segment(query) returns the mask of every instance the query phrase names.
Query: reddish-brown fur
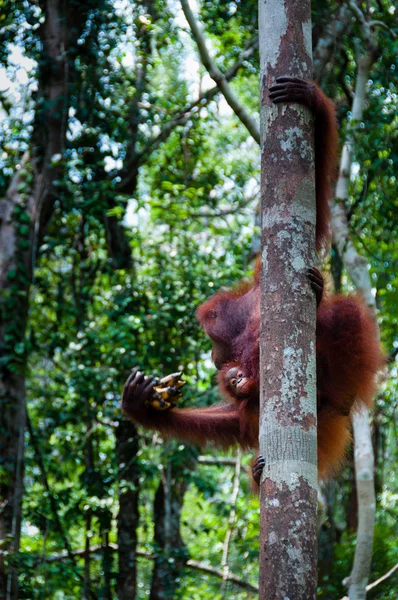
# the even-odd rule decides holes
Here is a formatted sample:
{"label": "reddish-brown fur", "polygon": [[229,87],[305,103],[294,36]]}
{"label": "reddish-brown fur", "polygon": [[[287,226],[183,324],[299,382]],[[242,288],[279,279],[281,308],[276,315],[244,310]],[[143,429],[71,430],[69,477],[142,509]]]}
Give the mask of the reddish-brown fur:
{"label": "reddish-brown fur", "polygon": [[[202,445],[212,442],[224,448],[237,444],[245,448],[258,449],[259,405],[259,284],[257,275],[251,287],[217,293],[198,310],[198,318],[217,349],[222,341],[219,356],[220,366],[218,377],[220,388],[226,399],[226,403],[207,408],[195,409],[173,409],[167,412],[158,412],[145,406],[145,393],[137,393],[134,377],[128,380],[123,393],[122,408],[134,421],[146,427],[160,431],[163,435]],[[328,296],[320,302],[317,312],[317,346],[318,450],[318,468],[320,477],[325,477],[336,469],[343,460],[350,437],[350,412],[362,402],[370,407],[374,393],[376,374],[383,364],[383,356],[380,349],[375,321],[359,296]],[[243,397],[235,398],[226,384],[225,375],[232,366],[239,366],[250,379],[250,392]]]}
{"label": "reddish-brown fur", "polygon": [[329,239],[329,228],[330,216],[329,203],[332,193],[332,183],[336,176],[336,162],[338,142],[338,136],[336,124],[335,107],[332,101],[317,87],[317,91],[314,95],[315,133],[315,157],[316,179],[316,241],[317,251],[326,245]]}
{"label": "reddish-brown fur", "polygon": [[329,202],[331,195],[332,183],[336,176],[337,172],[336,164],[338,141],[335,110],[334,104],[314,82],[308,83],[296,78],[286,77],[279,77],[270,89],[270,98],[275,103],[297,102],[307,107],[313,112],[315,123],[315,160],[316,182],[316,211],[317,215],[316,226],[316,245],[318,251],[327,244],[329,237],[329,223],[330,219]]}
{"label": "reddish-brown fur", "polygon": [[[245,283],[232,290],[218,292],[198,309],[197,318],[213,342],[213,360],[219,372],[219,386],[227,399],[227,403],[207,408],[193,409],[174,409],[160,413],[144,404],[151,395],[154,382],[138,372],[132,373],[125,385],[122,398],[122,409],[134,421],[146,427],[158,430],[164,435],[203,445],[212,442],[224,448],[237,443],[245,448],[258,448],[259,404],[259,337],[260,317],[259,294],[259,264],[252,284]],[[317,347],[318,447],[319,473],[322,478],[334,470],[343,459],[350,436],[349,415],[357,399],[370,406],[375,386],[375,376],[383,361],[374,320],[359,297],[332,296],[321,301],[317,313]],[[334,105],[315,84],[309,84],[297,79],[282,77],[269,89],[272,102],[299,102],[310,108],[315,116],[316,186],[317,221],[316,226],[316,245],[319,250],[328,241],[329,210],[328,205],[332,181],[335,175],[337,137]],[[224,379],[229,367],[240,366],[250,379],[250,392],[242,397],[234,398]]]}
{"label": "reddish-brown fur", "polygon": [[[318,432],[318,447],[319,473],[322,478],[335,470],[343,460],[350,436],[350,411],[362,402],[370,407],[374,395],[376,374],[383,364],[383,357],[378,340],[376,324],[372,315],[359,296],[348,296],[338,295],[327,297],[321,301],[317,311],[317,340],[316,344],[317,362]],[[219,371],[218,378],[220,389],[226,398],[235,400],[238,406],[241,423],[250,423],[255,429],[252,435],[245,434],[252,439],[257,439],[258,431],[259,384],[259,334],[260,322],[259,299],[259,282],[256,276],[251,293],[256,295],[256,307],[252,309],[252,297],[249,303],[250,309],[247,314],[247,326],[234,340],[230,329],[233,362],[226,362]],[[239,367],[250,380],[250,393],[242,399],[234,396],[226,382],[226,374],[233,365]],[[206,303],[201,309],[201,323],[212,340],[215,321],[204,318]],[[218,293],[208,301],[214,312],[219,311],[218,302]],[[222,305],[226,303],[226,292],[222,292]],[[229,297],[233,304],[237,300],[235,293]],[[245,294],[239,298],[240,305],[245,303]],[[221,320],[225,316],[221,312]]]}

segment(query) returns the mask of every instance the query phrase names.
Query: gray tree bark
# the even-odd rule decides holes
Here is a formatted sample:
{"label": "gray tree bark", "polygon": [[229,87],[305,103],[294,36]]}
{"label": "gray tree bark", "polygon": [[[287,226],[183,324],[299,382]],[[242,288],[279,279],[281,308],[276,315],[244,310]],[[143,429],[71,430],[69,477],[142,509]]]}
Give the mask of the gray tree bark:
{"label": "gray tree bark", "polygon": [[262,211],[260,373],[260,451],[266,462],[260,488],[261,514],[260,552],[260,599],[308,600],[316,596],[317,526],[317,459],[316,428],[315,299],[307,282],[306,269],[315,261],[315,179],[312,116],[303,107],[295,105],[272,106],[268,96],[268,89],[277,76],[288,75],[311,78],[312,71],[310,2],[305,1],[259,0],[261,85]]}
{"label": "gray tree bark", "polygon": [[[362,118],[366,100],[366,88],[371,68],[378,55],[377,46],[369,43],[369,52],[359,58],[357,79],[352,110],[352,121],[348,131],[342,154],[336,191],[336,198],[331,211],[332,218],[331,225],[334,242],[350,277],[370,308],[374,311],[376,319],[376,303],[373,295],[366,257],[359,254],[350,236],[346,207],[349,195],[349,187],[353,157],[354,134]],[[369,423],[369,412],[365,407],[353,417],[353,427],[355,447],[355,468],[358,504],[358,524],[356,549],[352,571],[347,581],[350,600],[362,600],[366,598],[366,587],[369,579],[372,556],[375,516],[376,504],[374,482],[374,460]]]}
{"label": "gray tree bark", "polygon": [[358,501],[358,524],[356,548],[353,567],[348,583],[350,600],[366,600],[366,589],[369,579],[373,545],[376,501],[374,483],[374,459],[368,410],[364,409],[353,415],[354,441],[355,441],[354,452],[355,470]]}

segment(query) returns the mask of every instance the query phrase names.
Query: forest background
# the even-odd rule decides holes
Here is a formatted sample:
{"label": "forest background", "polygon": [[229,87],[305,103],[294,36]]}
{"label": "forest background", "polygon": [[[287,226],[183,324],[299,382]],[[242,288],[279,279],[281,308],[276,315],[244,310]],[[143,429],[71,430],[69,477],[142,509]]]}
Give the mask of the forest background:
{"label": "forest background", "polygon": [[[204,452],[138,429],[121,417],[119,402],[123,383],[133,365],[162,376],[184,367],[184,406],[206,406],[218,401],[209,342],[199,330],[194,316],[196,307],[221,286],[230,286],[250,273],[258,247],[259,146],[220,91],[229,80],[235,100],[253,120],[259,121],[259,75],[257,1],[214,0],[191,4],[210,53],[210,62],[201,60],[179,2],[159,0],[16,1],[0,0],[0,213],[1,350],[0,477],[0,578],[9,599],[146,598],[153,600],[255,598],[258,575],[259,502],[249,491],[248,456],[209,448]],[[397,10],[389,1],[343,2],[320,0],[313,5],[314,76],[337,105],[341,145],[347,137],[360,57],[370,57],[364,114],[350,134],[353,156],[348,197],[337,202],[345,218],[334,231],[335,243],[324,261],[330,288],[346,292],[355,288],[343,262],[348,249],[368,275],[389,365],[375,403],[372,420],[377,506],[371,581],[383,575],[398,562],[397,516],[397,284],[397,171],[398,165]],[[350,573],[356,541],[357,507],[352,452],[341,474],[321,486],[319,529],[319,597],[334,600],[345,595],[343,580]],[[369,599],[397,598],[397,572],[369,592]]]}

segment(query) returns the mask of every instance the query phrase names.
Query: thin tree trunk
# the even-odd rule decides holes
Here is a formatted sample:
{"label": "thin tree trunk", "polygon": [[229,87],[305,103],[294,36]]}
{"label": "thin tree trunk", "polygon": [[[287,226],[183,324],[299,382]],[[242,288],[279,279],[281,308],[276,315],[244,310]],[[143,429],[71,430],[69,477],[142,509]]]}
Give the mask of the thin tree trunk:
{"label": "thin tree trunk", "polygon": [[310,2],[272,0],[259,3],[260,54],[261,70],[262,196],[262,265],[260,355],[260,451],[266,461],[260,488],[261,516],[260,551],[260,600],[281,599],[308,600],[315,597],[317,584],[317,467],[316,428],[315,299],[307,282],[306,269],[315,261],[315,179],[312,118],[307,110],[297,105],[272,106],[268,96],[268,87],[281,75],[307,76],[312,72],[311,49],[311,11]]}
{"label": "thin tree trunk", "polygon": [[[334,242],[350,277],[370,308],[376,313],[376,304],[372,289],[366,258],[358,253],[350,236],[346,207],[349,194],[349,186],[353,156],[354,134],[362,119],[366,98],[366,88],[371,68],[378,55],[377,45],[369,43],[369,53],[359,58],[355,95],[352,108],[352,123],[347,132],[347,138],[343,148],[336,192],[336,200],[331,208],[332,219],[331,224]],[[366,586],[369,579],[372,554],[375,515],[374,462],[368,411],[365,407],[353,419],[353,426],[355,446],[355,461],[358,504],[358,523],[357,542],[353,568],[348,581],[350,600],[358,600],[366,597]]]}
{"label": "thin tree trunk", "polygon": [[366,600],[366,589],[369,579],[372,555],[375,515],[374,464],[371,434],[369,423],[369,415],[367,410],[362,410],[354,414],[353,420],[355,435],[355,446],[354,453],[357,491],[358,497],[358,524],[356,548],[352,572],[349,578],[349,600]]}
{"label": "thin tree trunk", "polygon": [[235,523],[236,519],[236,505],[239,492],[240,484],[241,458],[241,451],[238,449],[235,467],[235,472],[233,482],[233,488],[231,498],[231,506],[227,532],[224,541],[221,565],[225,574],[222,586],[222,598],[224,599],[226,596],[228,576],[230,570],[229,568],[228,561],[229,549]]}
{"label": "thin tree trunk", "polygon": [[53,211],[57,193],[54,182],[62,179],[62,158],[66,136],[69,83],[73,78],[74,60],[69,54],[76,46],[76,42],[85,23],[88,7],[83,3],[78,4],[69,12],[64,1],[58,0],[45,0],[40,3],[44,18],[39,30],[40,39],[42,47],[38,73],[38,85],[35,120],[29,152],[25,154],[10,184],[5,198],[0,203],[0,287],[3,292],[0,301],[0,347],[3,360],[0,375],[0,452],[3,458],[3,474],[0,483],[0,545],[3,551],[0,557],[0,598],[15,600],[18,594],[15,571],[4,561],[4,551],[10,559],[19,549],[21,518],[21,505],[23,489],[24,439],[26,421],[25,398],[25,368],[27,356],[27,346],[25,337],[29,300],[29,294],[37,253]]}
{"label": "thin tree trunk", "polygon": [[370,70],[376,57],[372,54],[368,54],[359,58],[358,67],[358,72],[354,99],[352,107],[352,124],[347,133],[347,139],[344,145],[341,158],[338,181],[336,188],[336,201],[332,204],[331,211],[332,217],[331,224],[334,243],[351,278],[357,289],[361,291],[369,307],[376,309],[375,299],[372,293],[372,286],[370,285],[367,259],[358,253],[350,236],[349,225],[346,211],[346,207],[349,196],[349,187],[353,155],[354,135],[362,120],[366,97],[366,87],[369,77]]}
{"label": "thin tree trunk", "polygon": [[[29,217],[25,217],[26,205],[26,195],[22,191],[26,185],[28,154],[25,154],[4,198],[0,206],[0,287],[1,291],[0,340],[2,359],[0,386],[0,453],[2,460],[2,467],[0,483],[0,576],[0,599],[13,599],[17,597],[16,572],[4,557],[13,557],[19,548],[23,486],[24,450],[24,436],[26,423],[24,366],[25,360],[25,347],[24,343],[30,275],[29,254],[23,252],[21,245],[26,242],[17,232],[18,221],[23,218],[29,224]],[[29,237],[29,226],[23,237]]]}
{"label": "thin tree trunk", "polygon": [[[0,205],[1,222],[0,231],[0,287],[3,292],[1,299],[0,334],[0,346],[3,359],[1,368],[0,391],[1,414],[0,427],[0,451],[3,457],[3,473],[0,485],[0,544],[3,552],[0,558],[0,598],[14,600],[18,596],[16,571],[4,561],[5,552],[9,559],[19,551],[24,460],[24,436],[26,423],[25,396],[25,368],[27,353],[25,335],[29,292],[37,249],[53,209],[55,199],[53,183],[61,172],[50,163],[53,156],[62,154],[65,135],[65,124],[67,116],[67,63],[68,31],[62,1],[48,2],[43,5],[45,20],[41,27],[42,57],[39,79],[38,98],[42,100],[44,108],[37,109],[32,144],[35,152],[26,153]],[[34,176],[32,188],[28,182],[32,172]]]}
{"label": "thin tree trunk", "polygon": [[[85,459],[86,463],[85,482],[87,495],[91,495],[95,493],[91,488],[93,487],[95,476],[95,468],[93,442],[91,432],[92,422],[87,414],[86,430]],[[84,573],[83,596],[83,600],[88,600],[91,596],[91,576],[90,572],[91,568],[90,560],[91,558],[89,553],[86,553],[84,557]],[[86,549],[90,548],[90,537],[92,522],[92,517],[91,508],[89,508],[86,515]],[[81,224],[79,233],[82,244],[80,256],[84,255],[84,247],[83,224]],[[80,327],[79,320],[84,318],[85,314],[82,310],[77,310],[77,327]],[[75,302],[76,308],[81,308],[76,302]]]}
{"label": "thin tree trunk", "polygon": [[355,477],[355,470],[354,457],[353,452],[351,452],[348,466],[349,470],[349,484],[351,488],[348,498],[347,505],[347,513],[346,522],[347,530],[352,533],[352,532],[357,531],[358,523],[358,500],[356,484]]}
{"label": "thin tree trunk", "polygon": [[322,485],[322,496],[324,500],[323,521],[320,528],[318,536],[318,578],[320,583],[330,581],[330,576],[332,571],[337,534],[336,525],[334,518],[337,486],[335,481],[332,480]]}
{"label": "thin tree trunk", "polygon": [[155,531],[154,536],[156,555],[152,578],[150,600],[172,600],[178,586],[178,582],[182,575],[187,558],[187,553],[180,534],[180,518],[185,493],[187,488],[186,477],[185,473],[178,473],[177,469],[183,469],[183,465],[179,465],[173,469],[170,463],[163,469],[160,482],[155,495],[154,508],[154,515]]}
{"label": "thin tree trunk", "polygon": [[384,436],[385,434],[383,424],[383,412],[380,406],[376,404],[374,409],[372,422],[373,428],[372,443],[374,455],[374,462],[375,466],[374,470],[376,502],[380,501],[380,497],[383,487],[383,483],[384,445]]}
{"label": "thin tree trunk", "polygon": [[113,554],[112,550],[109,545],[109,532],[111,524],[111,516],[112,515],[108,514],[109,520],[107,527],[109,528],[103,533],[103,558],[104,584],[104,591],[103,596],[104,600],[112,600],[112,567],[113,559],[112,554]]}
{"label": "thin tree trunk", "polygon": [[136,566],[137,532],[139,517],[138,501],[139,497],[139,467],[137,463],[137,453],[139,448],[137,431],[133,424],[126,420],[121,420],[116,430],[116,449],[119,468],[119,483],[121,487],[119,498],[118,529],[118,553],[119,565],[117,585],[118,595],[118,600],[130,600],[136,598]]}
{"label": "thin tree trunk", "polygon": [[91,559],[90,550],[90,539],[89,535],[91,528],[91,513],[89,510],[86,516],[86,532],[85,543],[84,566],[84,579],[83,596],[83,600],[89,600],[90,596],[91,589],[90,566]]}
{"label": "thin tree trunk", "polygon": [[20,374],[10,374],[6,379],[2,380],[0,391],[1,396],[0,447],[3,471],[1,475],[0,490],[0,542],[1,546],[0,561],[0,600],[13,600],[17,598],[17,569],[5,559],[6,553],[11,557],[16,555],[19,549],[22,513],[21,515],[23,490],[24,454],[24,436],[26,424],[25,398],[25,378]]}

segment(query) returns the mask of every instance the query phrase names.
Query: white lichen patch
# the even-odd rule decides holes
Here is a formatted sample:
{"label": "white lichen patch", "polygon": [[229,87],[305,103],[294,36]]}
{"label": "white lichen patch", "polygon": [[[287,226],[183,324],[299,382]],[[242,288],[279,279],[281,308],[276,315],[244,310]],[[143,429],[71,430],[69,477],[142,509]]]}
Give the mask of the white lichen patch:
{"label": "white lichen patch", "polygon": [[303,257],[301,256],[296,256],[295,258],[294,256],[292,263],[291,263],[293,270],[297,273],[301,272],[304,270],[305,266],[305,262]]}
{"label": "white lichen patch", "polygon": [[266,477],[270,479],[279,486],[285,484],[292,492],[301,485],[301,481],[305,480],[312,488],[316,489],[317,476],[317,467],[316,463],[299,460],[282,460],[269,465],[265,465],[261,480],[263,481]]}
{"label": "white lichen patch", "polygon": [[269,129],[278,116],[278,106],[274,104],[270,106],[262,106],[260,113],[260,134],[261,140],[267,139]]}
{"label": "white lichen patch", "polygon": [[263,214],[263,229],[270,229],[277,225],[278,225],[284,222],[283,214],[285,209],[284,205],[275,203],[272,207],[268,208]]}
{"label": "white lichen patch", "polygon": [[293,128],[288,128],[283,131],[283,133],[278,136],[280,141],[280,145],[283,152],[287,153],[291,152],[297,148],[297,145],[301,144],[301,141],[304,136],[302,129],[299,127],[291,127]]}
{"label": "white lichen patch", "polygon": [[259,0],[259,30],[263,32],[264,44],[260,44],[260,67],[262,75],[267,75],[268,65],[275,67],[279,58],[280,46],[287,29],[288,23],[286,12],[286,7],[284,2],[270,2],[266,0]]}
{"label": "white lichen patch", "polygon": [[278,534],[274,531],[270,531],[268,538],[268,542],[269,544],[273,544],[278,542]]}
{"label": "white lichen patch", "polygon": [[310,343],[309,353],[307,357],[305,391],[305,395],[301,399],[301,408],[304,413],[312,413],[316,418],[316,360],[315,345],[312,340]]}
{"label": "white lichen patch", "polygon": [[302,29],[305,48],[308,57],[311,58],[312,56],[312,26],[311,21],[307,21],[307,22],[302,23]]}
{"label": "white lichen patch", "polygon": [[301,157],[309,161],[312,161],[314,156],[313,151],[313,146],[306,141],[308,140],[303,140],[301,144],[299,152],[300,152]]}
{"label": "white lichen patch", "polygon": [[297,381],[301,381],[303,377],[301,373],[303,352],[301,348],[287,346],[284,348],[283,359],[283,374],[281,382],[281,393],[285,403],[287,399],[292,406],[296,396]]}
{"label": "white lichen patch", "polygon": [[279,507],[280,505],[280,503],[278,499],[276,498],[272,498],[268,503],[269,506],[275,507]]}
{"label": "white lichen patch", "polygon": [[286,244],[291,238],[291,236],[289,232],[285,230],[282,230],[277,233],[276,240],[276,242],[278,247],[282,252],[284,248],[285,248]]}
{"label": "white lichen patch", "polygon": [[288,106],[292,109],[296,111],[300,120],[300,123],[307,125],[310,123],[312,123],[314,119],[313,115],[310,110],[302,105],[298,104],[290,104],[286,106]]}
{"label": "white lichen patch", "polygon": [[266,245],[264,245],[262,250],[261,257],[262,273],[262,277],[265,279],[267,277],[268,271],[268,249]]}
{"label": "white lichen patch", "polygon": [[301,550],[300,547],[292,546],[288,546],[287,549],[288,554],[291,558],[296,564],[302,564],[303,559],[303,555]]}

